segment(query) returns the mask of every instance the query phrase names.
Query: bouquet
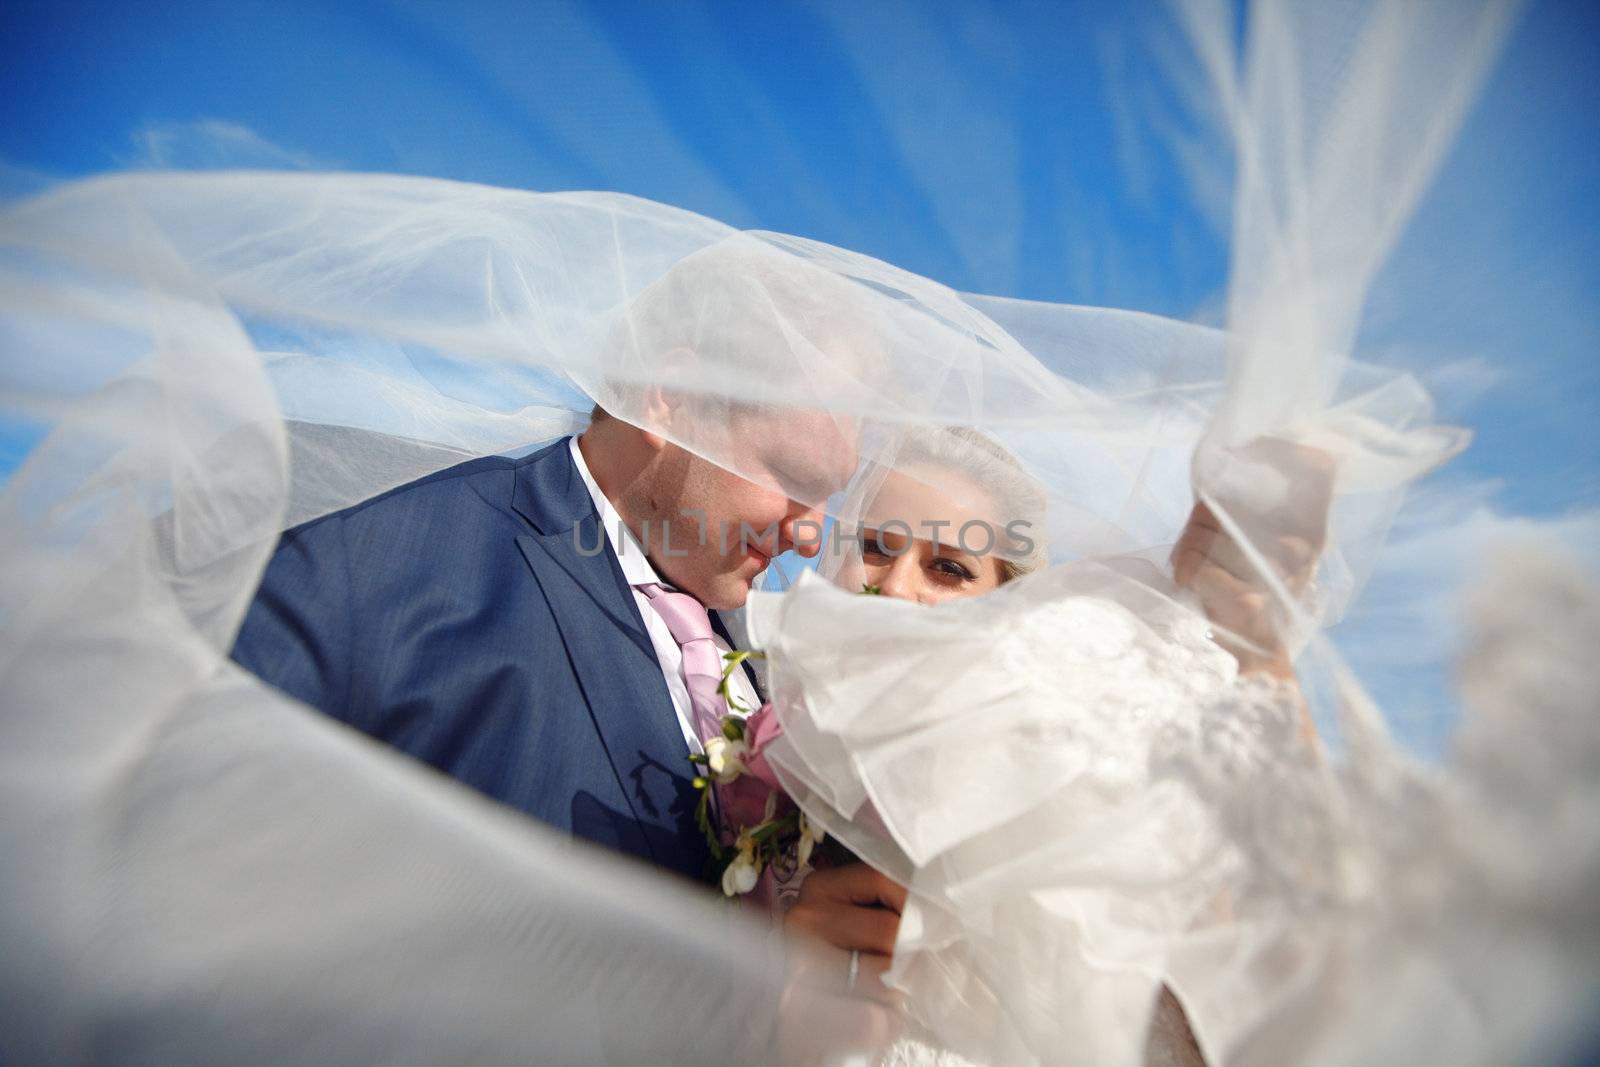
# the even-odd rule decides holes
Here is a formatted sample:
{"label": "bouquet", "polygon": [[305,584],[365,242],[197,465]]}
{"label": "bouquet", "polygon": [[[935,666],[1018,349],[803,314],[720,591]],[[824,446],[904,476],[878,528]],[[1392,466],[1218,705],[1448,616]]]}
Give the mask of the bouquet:
{"label": "bouquet", "polygon": [[710,874],[729,898],[751,893],[766,879],[771,904],[785,887],[797,887],[809,870],[816,849],[827,837],[787,796],[765,756],[766,749],[783,731],[770,703],[753,712],[732,695],[727,679],[748,658],[761,658],[760,652],[728,652],[719,691],[731,710],[721,719],[721,733],[704,741],[704,752],[690,755],[699,772],[692,783],[700,793],[695,816],[712,854]]}

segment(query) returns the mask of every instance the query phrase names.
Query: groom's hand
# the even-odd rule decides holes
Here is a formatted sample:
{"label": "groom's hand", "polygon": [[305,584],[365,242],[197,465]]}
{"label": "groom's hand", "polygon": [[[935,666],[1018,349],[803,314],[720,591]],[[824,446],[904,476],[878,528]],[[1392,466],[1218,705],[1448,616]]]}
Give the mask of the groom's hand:
{"label": "groom's hand", "polygon": [[[893,1003],[894,998],[880,979],[890,964],[907,890],[864,863],[815,870],[804,880],[798,899],[785,917],[785,932],[791,936],[807,936],[821,943],[813,951],[797,955],[796,977],[813,985]],[[854,985],[850,987],[850,952],[859,952]]]}

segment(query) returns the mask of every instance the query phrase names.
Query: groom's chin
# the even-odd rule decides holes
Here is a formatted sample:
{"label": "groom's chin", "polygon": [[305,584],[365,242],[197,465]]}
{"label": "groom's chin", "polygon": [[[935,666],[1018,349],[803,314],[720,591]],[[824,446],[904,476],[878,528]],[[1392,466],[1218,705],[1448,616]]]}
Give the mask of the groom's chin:
{"label": "groom's chin", "polygon": [[725,611],[739,608],[745,605],[754,582],[761,572],[746,574],[744,567],[737,570],[716,575],[708,585],[703,603],[708,609]]}
{"label": "groom's chin", "polygon": [[718,583],[718,587],[713,592],[713,598],[706,603],[706,607],[713,610],[726,611],[738,609],[744,606],[748,598],[752,580],[743,580],[736,576],[731,576],[726,582]]}

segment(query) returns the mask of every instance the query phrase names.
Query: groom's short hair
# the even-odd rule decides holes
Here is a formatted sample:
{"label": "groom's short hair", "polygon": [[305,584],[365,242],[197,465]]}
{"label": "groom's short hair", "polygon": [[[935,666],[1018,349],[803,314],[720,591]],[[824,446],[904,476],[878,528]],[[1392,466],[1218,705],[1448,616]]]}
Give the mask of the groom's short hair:
{"label": "groom's short hair", "polygon": [[851,393],[885,390],[888,364],[872,315],[882,304],[882,294],[869,291],[858,282],[754,235],[739,233],[678,260],[657,279],[623,303],[606,333],[592,417],[629,417],[639,389],[646,386],[664,387],[718,419],[734,414],[762,417],[785,410],[844,411],[861,408],[865,397]]}

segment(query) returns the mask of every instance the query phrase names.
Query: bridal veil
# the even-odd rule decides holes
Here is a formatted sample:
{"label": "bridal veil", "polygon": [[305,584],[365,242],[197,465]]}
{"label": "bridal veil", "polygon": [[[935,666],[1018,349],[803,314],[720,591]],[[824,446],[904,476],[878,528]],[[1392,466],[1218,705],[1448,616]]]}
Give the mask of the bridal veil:
{"label": "bridal veil", "polygon": [[[922,614],[806,578],[774,580],[749,611],[791,729],[776,762],[809,813],[915,893],[895,967],[922,1025],[947,1046],[993,1062],[1138,1062],[1155,990],[1170,984],[1213,1063],[1495,1062],[1564,1049],[1598,991],[1592,897],[1600,879],[1600,730],[1593,719],[1598,602],[1588,577],[1548,558],[1508,559],[1479,596],[1456,745],[1441,765],[1407,752],[1324,632],[1361,591],[1403,492],[1466,445],[1466,431],[1437,425],[1418,381],[1363,358],[1363,320],[1390,253],[1417,214],[1473,211],[1428,193],[1518,13],[1514,3],[1252,3],[1245,15],[1199,0],[1176,8],[1190,48],[1187,68],[1233,148],[1232,259],[1223,326],[961,293],[866,256],[795,236],[737,230],[686,211],[613,193],[539,193],[373,174],[126,173],[65,185],[0,211],[0,330],[9,371],[3,419],[34,443],[0,495],[3,714],[0,727],[0,1049],[19,1060],[341,1062],[357,1060],[742,1061],[780,1007],[781,973],[768,938],[688,890],[547,833],[296,705],[230,663],[230,644],[280,531],[471,457],[519,450],[581,427],[595,401],[742,475],[830,510],[824,575],[847,566],[850,530],[912,431],[973,426],[1008,448],[1049,497],[1035,531],[1055,566],[982,600]],[[1322,741],[1308,745],[1282,692],[1236,679],[1191,604],[1145,578],[1199,496],[1217,514],[1269,588]],[[1279,582],[1271,548],[1314,507],[1258,448],[1282,440],[1334,458],[1328,546],[1309,592]],[[858,475],[840,492],[785,459],[805,445],[776,428],[796,413],[829,421],[858,446]],[[695,414],[661,425],[647,398],[665,389]],[[850,1008],[786,1002],[795,1018]]]}

